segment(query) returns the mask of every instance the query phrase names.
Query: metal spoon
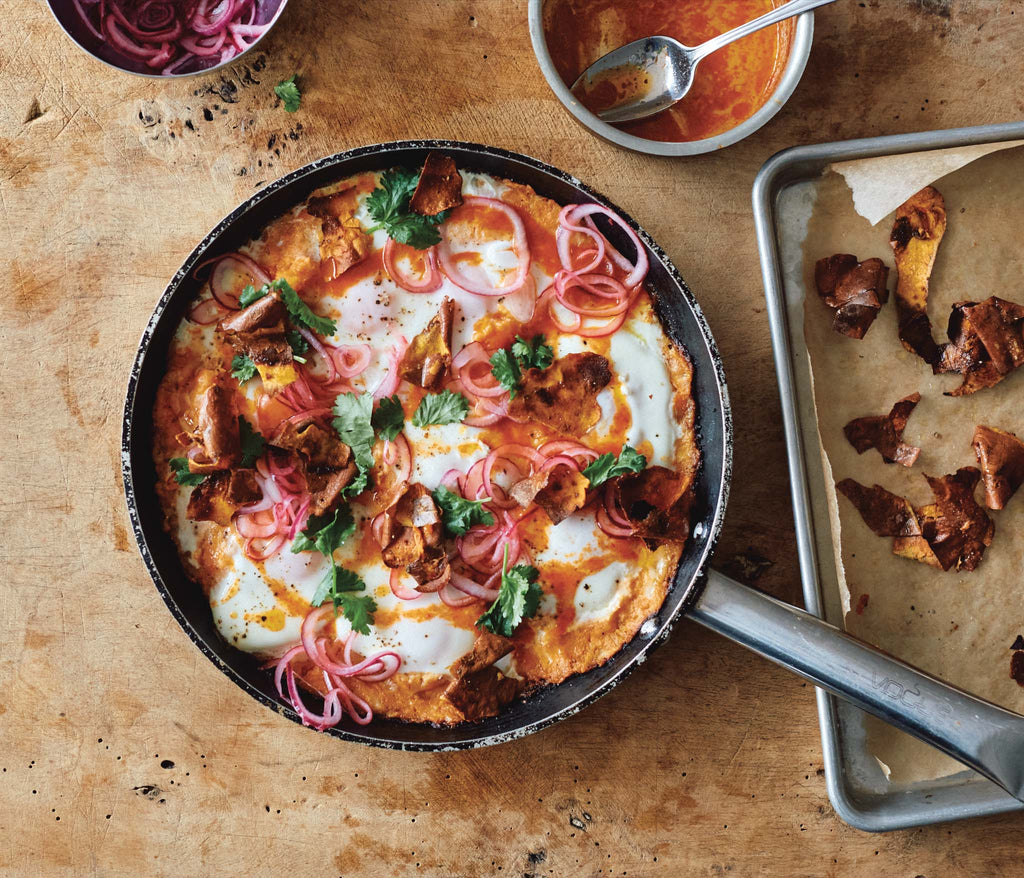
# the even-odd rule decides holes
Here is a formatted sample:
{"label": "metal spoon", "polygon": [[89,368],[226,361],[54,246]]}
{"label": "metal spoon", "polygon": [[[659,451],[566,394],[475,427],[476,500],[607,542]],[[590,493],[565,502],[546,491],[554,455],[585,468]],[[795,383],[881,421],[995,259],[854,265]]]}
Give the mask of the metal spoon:
{"label": "metal spoon", "polygon": [[[696,47],[689,47],[668,36],[658,35],[634,41],[608,53],[589,66],[573,84],[570,90],[603,121],[617,123],[643,118],[661,112],[685,96],[690,89],[698,61],[728,44],[773,24],[835,1],[831,0],[791,0],[762,16],[713,38]],[[616,95],[610,105],[593,107],[586,100],[588,94],[598,98],[597,87],[606,83],[613,87]]]}

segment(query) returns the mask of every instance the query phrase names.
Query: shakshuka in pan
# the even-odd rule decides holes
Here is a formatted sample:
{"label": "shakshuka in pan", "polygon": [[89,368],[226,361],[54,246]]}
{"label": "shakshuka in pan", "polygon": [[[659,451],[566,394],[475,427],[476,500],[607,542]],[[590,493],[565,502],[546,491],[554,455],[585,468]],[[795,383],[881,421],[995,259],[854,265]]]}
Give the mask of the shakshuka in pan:
{"label": "shakshuka in pan", "polygon": [[[601,664],[618,651],[662,604],[689,533],[693,483],[698,466],[689,359],[665,336],[644,283],[649,261],[633,229],[601,204],[558,205],[519,183],[458,169],[449,155],[430,153],[423,168],[397,168],[358,175],[326,186],[254,234],[246,245],[200,266],[200,295],[176,332],[156,401],[154,456],[167,526],[188,572],[207,595],[216,626],[227,643],[264,659],[281,695],[308,725],[323,730],[347,718],[364,725],[377,716],[451,725],[497,714],[508,701]],[[632,244],[621,253],[602,233],[615,225]]]}

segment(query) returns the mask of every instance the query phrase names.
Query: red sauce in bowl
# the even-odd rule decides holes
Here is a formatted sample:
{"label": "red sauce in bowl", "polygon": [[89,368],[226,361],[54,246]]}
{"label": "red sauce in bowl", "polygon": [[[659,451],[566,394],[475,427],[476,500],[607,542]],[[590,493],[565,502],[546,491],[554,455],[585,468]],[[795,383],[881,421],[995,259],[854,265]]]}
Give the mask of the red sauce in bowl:
{"label": "red sauce in bowl", "polygon": [[[560,78],[570,86],[589,65],[611,50],[632,41],[656,34],[672,37],[692,47],[767,12],[779,3],[774,0],[548,0],[544,7],[543,22],[548,49]],[[788,59],[795,21],[788,20],[742,39],[704,58],[698,65],[690,92],[672,107],[652,117],[616,126],[627,133],[647,139],[674,142],[702,140],[724,133],[749,118],[767,102],[776,87]]]}

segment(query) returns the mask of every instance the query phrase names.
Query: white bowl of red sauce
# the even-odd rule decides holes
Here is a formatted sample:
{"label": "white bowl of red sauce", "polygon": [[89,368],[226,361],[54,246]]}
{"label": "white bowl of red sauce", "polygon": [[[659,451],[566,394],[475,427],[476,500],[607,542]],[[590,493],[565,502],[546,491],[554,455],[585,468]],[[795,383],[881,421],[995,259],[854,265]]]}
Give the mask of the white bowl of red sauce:
{"label": "white bowl of red sauce", "polygon": [[210,72],[235,62],[263,39],[281,15],[288,0],[47,0],[50,10],[65,33],[84,51],[111,67],[134,74],[152,77],[178,77]]}
{"label": "white bowl of red sauce", "polygon": [[657,34],[666,35],[693,46],[759,16],[780,4],[781,0],[535,0],[529,0],[529,24],[534,51],[547,81],[563,105],[580,123],[598,135],[621,146],[649,154],[675,156],[696,155],[729,146],[756,131],[778,112],[797,86],[806,64],[813,36],[813,13],[809,12],[739,40],[700,61],[690,93],[670,108],[649,118],[614,125],[601,121],[568,88],[583,71],[605,53],[634,40]]}

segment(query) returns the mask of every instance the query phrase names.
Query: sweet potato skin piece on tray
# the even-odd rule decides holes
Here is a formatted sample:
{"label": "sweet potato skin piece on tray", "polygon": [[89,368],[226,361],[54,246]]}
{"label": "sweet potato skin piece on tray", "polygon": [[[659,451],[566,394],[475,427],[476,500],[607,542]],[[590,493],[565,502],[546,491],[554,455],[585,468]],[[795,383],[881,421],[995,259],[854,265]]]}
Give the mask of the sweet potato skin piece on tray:
{"label": "sweet potato skin piece on tray", "polygon": [[964,302],[955,304],[950,318],[948,333],[951,342],[943,350],[941,359],[934,369],[937,373],[958,373],[964,376],[961,386],[945,395],[954,396],[969,395],[981,389],[996,385],[1015,369],[1024,364],[1024,306],[994,296],[980,303]]}
{"label": "sweet potato skin piece on tray", "polygon": [[855,419],[845,425],[844,432],[848,440],[860,455],[870,448],[876,448],[886,463],[898,463],[907,467],[913,466],[922,449],[908,445],[902,441],[902,436],[911,413],[921,399],[921,394],[916,392],[895,403],[887,416],[868,416]]}
{"label": "sweet potato skin piece on tray", "polygon": [[567,436],[581,436],[600,421],[601,411],[596,399],[597,395],[611,381],[611,372],[606,357],[590,352],[572,354],[556,359],[548,369],[532,368],[523,373],[520,391],[510,403],[508,414],[517,421],[536,421],[547,425]]}
{"label": "sweet potato skin piece on tray", "polygon": [[833,331],[855,339],[863,338],[881,308],[888,300],[887,279],[889,270],[880,259],[874,258],[859,262],[852,254],[838,254],[818,260],[815,267],[815,283],[819,294],[827,305],[834,310]]}
{"label": "sweet potato skin piece on tray", "polygon": [[894,537],[893,553],[948,571],[953,568],[971,571],[977,567],[994,534],[994,524],[974,498],[974,491],[981,474],[975,467],[963,467],[954,474],[938,477],[924,475],[935,496],[935,503],[915,509],[905,498],[895,495],[878,485],[868,488],[847,478],[837,484],[837,489],[853,503],[869,528],[878,535]]}
{"label": "sweet potato skin piece on tray", "polygon": [[836,484],[837,489],[847,497],[857,509],[865,523],[876,535],[884,537],[899,537],[921,535],[920,527],[911,504],[904,498],[890,492],[877,484],[868,488],[851,479],[845,479]]}
{"label": "sweet potato skin piece on tray", "polygon": [[916,193],[898,208],[890,237],[898,275],[896,293],[899,338],[906,349],[934,365],[940,360],[941,350],[934,340],[927,312],[929,281],[938,249],[946,229],[946,214],[944,200],[940,192],[931,185]]}
{"label": "sweet potato skin piece on tray", "polygon": [[428,390],[436,390],[440,389],[450,368],[452,359],[451,343],[455,304],[453,299],[446,297],[442,300],[438,313],[428,323],[424,330],[414,337],[407,348],[400,364],[400,370],[403,378]]}
{"label": "sweet potato skin piece on tray", "polygon": [[416,188],[410,201],[410,206],[413,211],[425,216],[434,216],[441,212],[463,204],[462,191],[463,180],[452,157],[433,150],[428,154]]}
{"label": "sweet potato skin piece on tray", "polygon": [[984,480],[986,505],[992,510],[1001,510],[1024,482],[1024,443],[1015,434],[995,428],[979,424],[975,431],[972,442]]}

